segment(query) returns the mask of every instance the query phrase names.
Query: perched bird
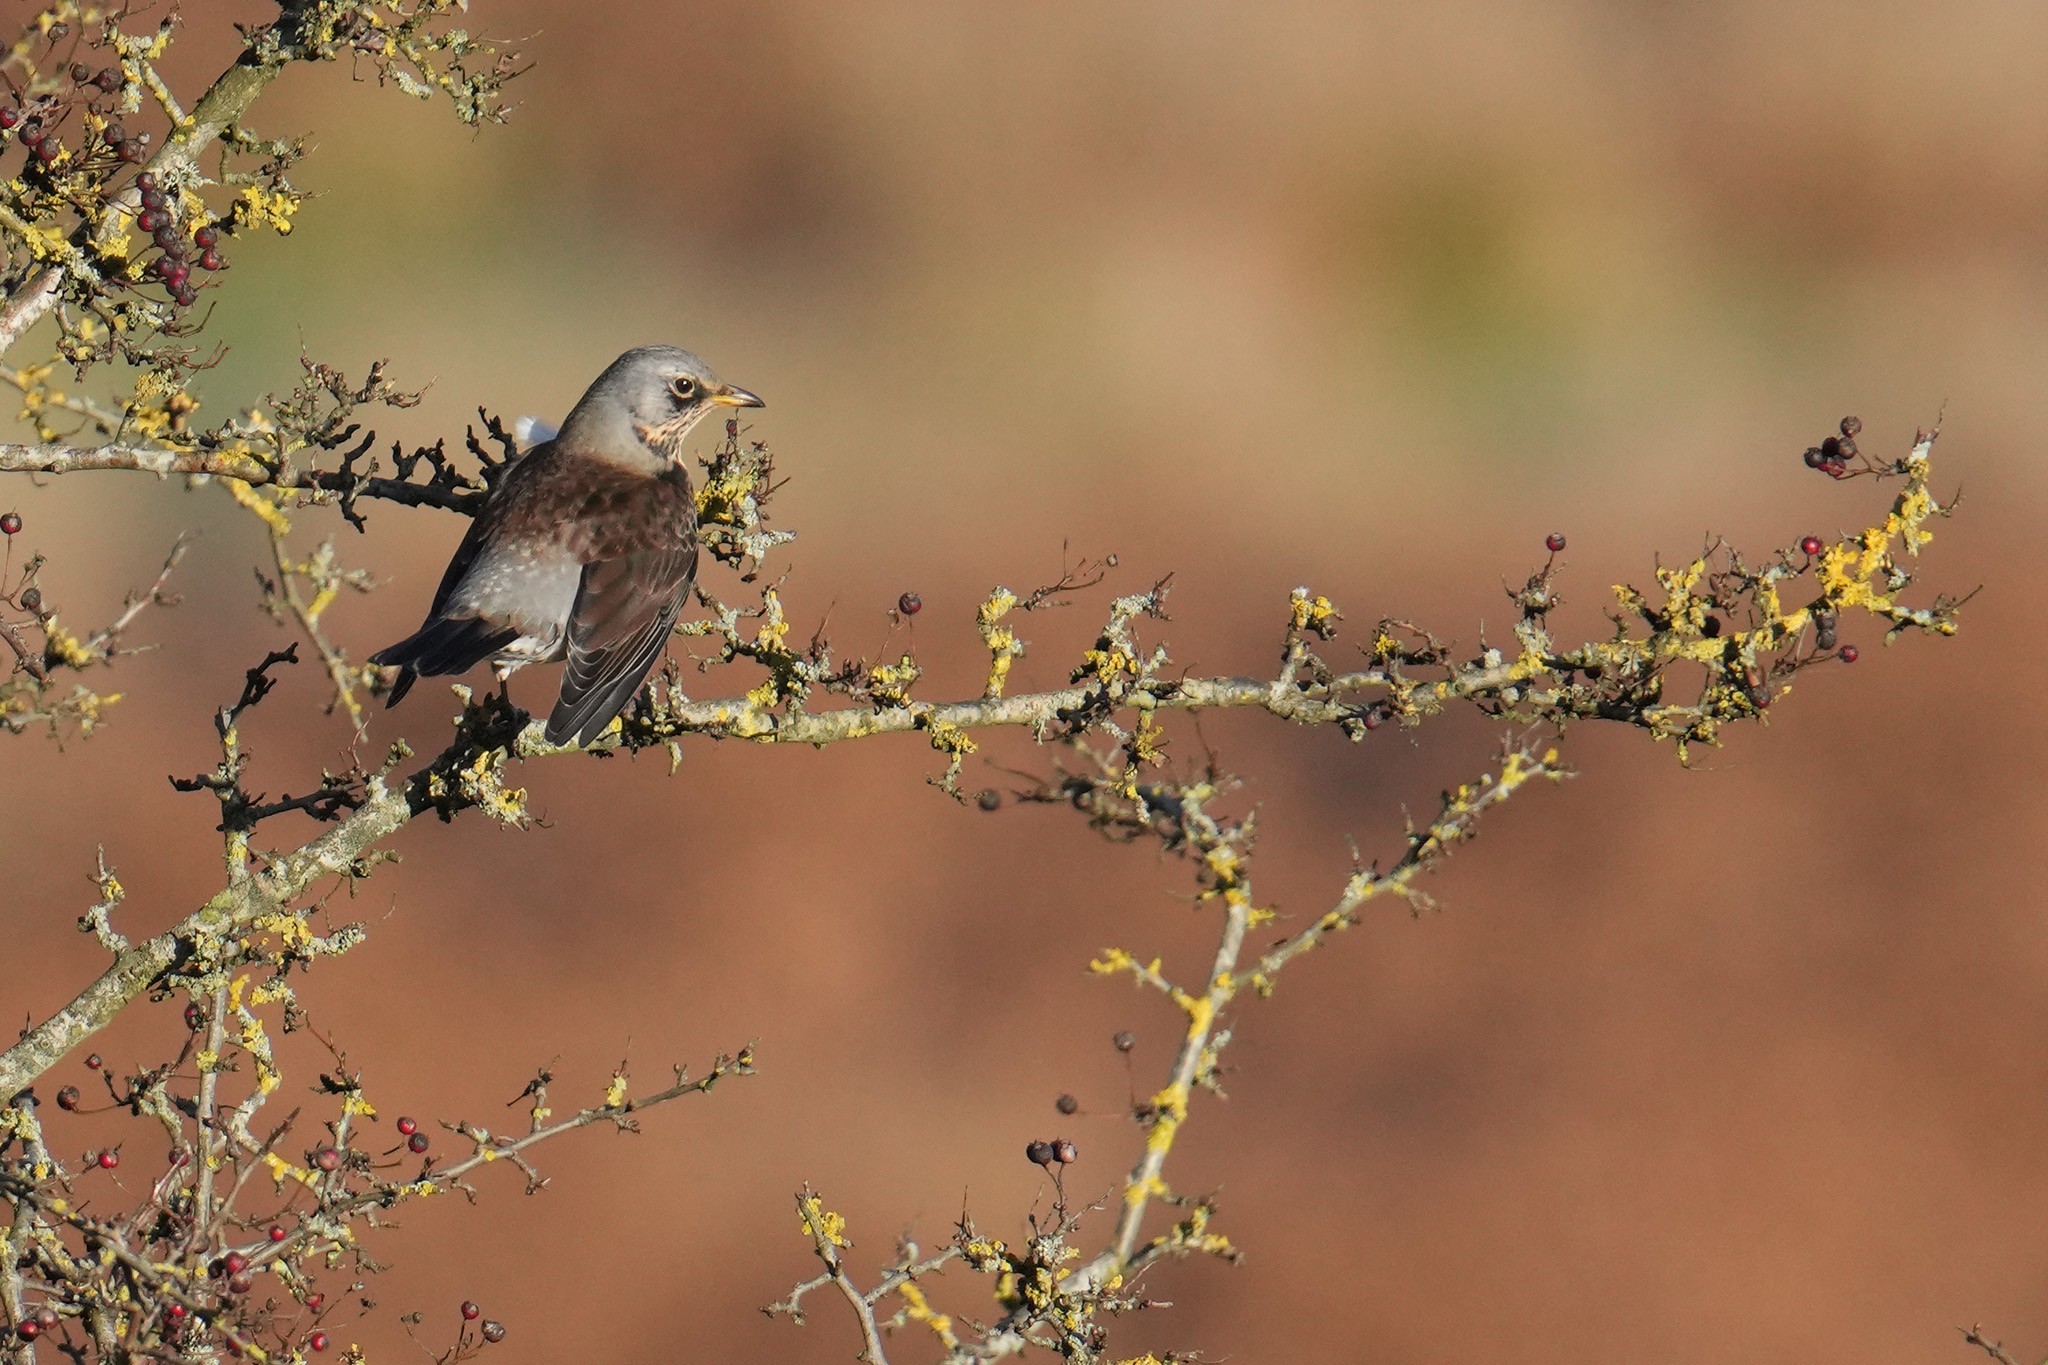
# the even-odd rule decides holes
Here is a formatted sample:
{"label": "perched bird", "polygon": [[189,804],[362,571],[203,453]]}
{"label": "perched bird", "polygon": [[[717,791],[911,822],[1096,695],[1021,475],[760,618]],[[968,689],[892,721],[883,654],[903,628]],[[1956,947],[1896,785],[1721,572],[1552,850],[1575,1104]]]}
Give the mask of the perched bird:
{"label": "perched bird", "polygon": [[370,657],[372,663],[401,669],[386,705],[396,705],[418,676],[459,674],[488,659],[502,678],[524,664],[567,659],[559,696],[545,728],[548,742],[588,744],[626,707],[660,655],[693,583],[698,556],[697,513],[682,442],[693,427],[716,408],[763,407],[760,397],[723,381],[698,357],[675,347],[653,346],[626,351],[598,377],[552,436],[514,461],[499,478],[448,566],[423,625],[412,635]]}

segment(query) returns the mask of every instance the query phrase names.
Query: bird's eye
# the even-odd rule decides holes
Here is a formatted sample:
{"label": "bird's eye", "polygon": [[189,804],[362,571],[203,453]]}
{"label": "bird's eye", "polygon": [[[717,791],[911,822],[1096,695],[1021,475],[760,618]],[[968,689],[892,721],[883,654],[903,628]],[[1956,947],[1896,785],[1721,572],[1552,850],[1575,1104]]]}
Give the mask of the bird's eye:
{"label": "bird's eye", "polygon": [[698,393],[698,385],[696,380],[688,375],[676,377],[672,382],[670,386],[673,393],[679,400],[688,401],[694,399]]}

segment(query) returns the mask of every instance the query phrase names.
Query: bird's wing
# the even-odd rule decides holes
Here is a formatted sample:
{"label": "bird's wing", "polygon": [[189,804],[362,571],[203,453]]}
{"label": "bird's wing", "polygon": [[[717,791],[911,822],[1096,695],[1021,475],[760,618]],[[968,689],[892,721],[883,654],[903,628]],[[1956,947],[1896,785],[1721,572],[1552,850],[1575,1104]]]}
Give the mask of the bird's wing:
{"label": "bird's wing", "polygon": [[655,546],[586,564],[568,625],[568,652],[559,699],[547,723],[546,738],[553,744],[566,743],[572,734],[579,745],[592,741],[627,704],[659,657],[694,579],[699,552],[693,526],[684,533]]}

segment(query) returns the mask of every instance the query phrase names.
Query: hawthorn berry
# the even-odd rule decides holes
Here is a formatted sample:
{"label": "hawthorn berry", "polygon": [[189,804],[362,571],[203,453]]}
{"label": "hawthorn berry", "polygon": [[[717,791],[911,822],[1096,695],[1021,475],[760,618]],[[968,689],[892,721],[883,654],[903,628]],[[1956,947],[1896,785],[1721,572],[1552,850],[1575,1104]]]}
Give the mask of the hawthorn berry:
{"label": "hawthorn berry", "polygon": [[38,1310],[35,1316],[35,1321],[46,1330],[54,1329],[59,1324],[59,1316],[53,1309],[46,1305]]}
{"label": "hawthorn berry", "polygon": [[120,69],[116,67],[109,67],[96,74],[93,84],[104,93],[113,93],[122,87],[123,79]]}
{"label": "hawthorn berry", "polygon": [[[182,262],[173,261],[163,275],[166,285],[174,291],[188,282],[191,268]],[[162,259],[171,260],[167,257]]]}
{"label": "hawthorn berry", "polygon": [[127,139],[114,143],[114,150],[119,160],[129,164],[138,164],[144,159],[145,153],[143,146],[135,140]]}
{"label": "hawthorn berry", "polygon": [[228,1289],[235,1294],[246,1294],[253,1288],[254,1280],[253,1275],[245,1270],[230,1277],[228,1281]]}
{"label": "hawthorn berry", "polygon": [[189,1030],[197,1033],[206,1027],[206,1014],[196,1002],[190,1002],[184,1008],[183,1015],[185,1023]]}
{"label": "hawthorn berry", "polygon": [[159,181],[153,172],[142,172],[137,178],[135,183],[139,191],[147,193],[158,188]]}
{"label": "hawthorn berry", "polygon": [[1122,1030],[1113,1036],[1113,1044],[1118,1051],[1128,1053],[1133,1050],[1135,1043],[1135,1036],[1130,1030]]}
{"label": "hawthorn berry", "polygon": [[1054,1144],[1043,1140],[1035,1140],[1027,1143],[1025,1154],[1028,1161],[1038,1166],[1050,1166],[1055,1160]]}
{"label": "hawthorn berry", "polygon": [[[20,529],[20,519],[17,515],[10,513],[0,517],[0,532],[11,534]],[[102,1066],[102,1060],[99,1054],[91,1053],[83,1060],[88,1069],[99,1070]],[[10,527],[7,522],[11,519],[14,524]]]}
{"label": "hawthorn berry", "polygon": [[1819,537],[1810,535],[1802,539],[1799,547],[1804,554],[1810,557],[1818,556],[1824,548],[1824,543]]}
{"label": "hawthorn berry", "polygon": [[330,1343],[328,1334],[323,1331],[316,1331],[307,1338],[307,1345],[313,1352],[323,1352],[327,1350]]}
{"label": "hawthorn berry", "polygon": [[1075,1144],[1069,1140],[1063,1138],[1055,1140],[1051,1145],[1053,1158],[1060,1165],[1070,1164],[1078,1159],[1078,1152]]}
{"label": "hawthorn berry", "polygon": [[89,67],[82,63],[75,63],[69,67],[69,75],[74,82],[84,83],[92,79],[94,73]]}
{"label": "hawthorn berry", "polygon": [[486,1341],[494,1344],[503,1340],[507,1330],[504,1324],[496,1320],[485,1320],[480,1329],[481,1334]]}
{"label": "hawthorn berry", "polygon": [[153,234],[168,223],[167,214],[161,209],[154,207],[147,207],[138,215],[137,222],[138,230]]}
{"label": "hawthorn berry", "polygon": [[111,1170],[117,1167],[119,1163],[119,1153],[111,1148],[100,1151],[96,1159],[97,1165],[102,1169]]}
{"label": "hawthorn berry", "polygon": [[40,1324],[32,1319],[19,1323],[16,1330],[23,1341],[33,1341],[43,1332]]}
{"label": "hawthorn berry", "polygon": [[126,139],[125,129],[118,122],[106,126],[100,133],[101,138],[107,145],[112,146]]}
{"label": "hawthorn berry", "polygon": [[401,1116],[396,1121],[395,1127],[400,1135],[410,1137],[418,1131],[418,1124],[416,1120],[408,1116]]}
{"label": "hawthorn berry", "polygon": [[326,1147],[318,1151],[313,1159],[315,1164],[321,1171],[332,1172],[338,1170],[343,1163],[343,1153],[336,1147]]}
{"label": "hawthorn berry", "polygon": [[1055,1100],[1055,1107],[1061,1114],[1071,1116],[1077,1112],[1079,1105],[1078,1100],[1071,1094],[1063,1093]]}
{"label": "hawthorn berry", "polygon": [[1862,423],[1858,417],[1852,415],[1843,417],[1839,426],[1839,430],[1843,436],[1852,438],[1862,430]]}
{"label": "hawthorn berry", "polygon": [[0,534],[11,536],[19,533],[22,529],[23,524],[22,519],[18,513],[11,511],[0,515]]}
{"label": "hawthorn berry", "polygon": [[993,812],[999,809],[1001,804],[1001,795],[992,788],[980,791],[976,797],[978,808],[984,812]]}
{"label": "hawthorn berry", "polygon": [[274,1224],[269,1227],[267,1234],[270,1241],[274,1243],[280,1243],[286,1240],[290,1234],[286,1228],[278,1224]]}
{"label": "hawthorn berry", "polygon": [[20,122],[20,116],[19,111],[11,108],[0,109],[0,131],[11,130],[18,126]]}
{"label": "hawthorn berry", "polygon": [[196,292],[190,284],[183,280],[172,286],[169,292],[174,303],[180,307],[190,307],[196,300]]}
{"label": "hawthorn berry", "polygon": [[198,265],[203,269],[209,271],[218,271],[224,263],[223,259],[216,250],[209,248],[204,250],[198,259]]}
{"label": "hawthorn berry", "polygon": [[217,244],[219,237],[217,229],[210,224],[202,226],[195,231],[193,239],[196,245],[203,250],[213,248]]}
{"label": "hawthorn berry", "polygon": [[53,133],[43,138],[36,146],[35,153],[38,160],[45,164],[53,163],[62,155],[64,150],[61,141]]}
{"label": "hawthorn berry", "polygon": [[154,230],[153,239],[160,250],[174,254],[182,252],[185,244],[182,236],[174,224],[166,223]]}
{"label": "hawthorn berry", "polygon": [[1546,537],[1545,544],[1548,551],[1554,554],[1562,552],[1566,547],[1566,537],[1561,533],[1553,532]]}
{"label": "hawthorn berry", "polygon": [[425,1153],[429,1149],[430,1141],[427,1135],[423,1133],[415,1133],[408,1138],[407,1143],[409,1150],[415,1154]]}
{"label": "hawthorn berry", "polygon": [[899,613],[908,616],[913,616],[919,613],[922,608],[921,596],[913,592],[905,592],[899,598],[897,606]]}
{"label": "hawthorn berry", "polygon": [[474,1320],[480,1316],[481,1308],[473,1301],[464,1301],[459,1310],[464,1320]]}
{"label": "hawthorn berry", "polygon": [[173,1302],[166,1310],[166,1315],[175,1321],[184,1318],[187,1314],[188,1310],[181,1304]]}
{"label": "hawthorn berry", "polygon": [[1860,652],[1854,644],[1841,646],[1838,656],[1842,662],[1852,664],[1857,661],[1860,656]]}
{"label": "hawthorn berry", "polygon": [[75,1110],[79,1105],[81,1098],[80,1092],[76,1086],[63,1086],[57,1093],[56,1100],[60,1108],[69,1111]]}
{"label": "hawthorn berry", "polygon": [[226,1274],[231,1276],[240,1274],[248,1267],[248,1261],[247,1256],[238,1251],[230,1251],[223,1257],[221,1262]]}

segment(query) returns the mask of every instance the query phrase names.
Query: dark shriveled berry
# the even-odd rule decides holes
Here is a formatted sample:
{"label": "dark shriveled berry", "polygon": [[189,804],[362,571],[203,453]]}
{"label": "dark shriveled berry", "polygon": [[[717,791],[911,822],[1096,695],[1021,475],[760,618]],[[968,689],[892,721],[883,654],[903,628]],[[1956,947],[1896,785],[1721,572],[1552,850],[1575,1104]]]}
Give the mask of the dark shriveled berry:
{"label": "dark shriveled berry", "polygon": [[907,616],[913,616],[919,613],[922,608],[921,596],[912,592],[906,592],[899,597],[897,608],[900,613]]}
{"label": "dark shriveled berry", "polygon": [[1054,1161],[1061,1165],[1071,1164],[1078,1159],[1078,1153],[1076,1145],[1069,1140],[1062,1138],[1054,1141],[1052,1145]]}
{"label": "dark shriveled berry", "polygon": [[1823,652],[1833,650],[1836,646],[1838,638],[1835,630],[1823,628],[1816,632],[1815,647]]}
{"label": "dark shriveled berry", "polygon": [[74,82],[84,83],[92,79],[94,73],[89,67],[82,63],[76,63],[69,67],[69,75]]}
{"label": "dark shriveled berry", "polygon": [[146,153],[141,143],[127,138],[114,144],[114,150],[118,159],[127,164],[138,164],[145,159]]}
{"label": "dark shriveled berry", "polygon": [[984,789],[978,793],[976,800],[979,809],[985,812],[993,812],[999,809],[1001,805],[1001,795],[993,789]]}
{"label": "dark shriveled berry", "polygon": [[415,1154],[423,1154],[428,1150],[430,1143],[428,1135],[421,1133],[415,1133],[408,1138],[407,1143],[409,1150]]}
{"label": "dark shriveled berry", "polygon": [[184,1022],[189,1030],[195,1032],[201,1031],[206,1027],[207,1019],[204,1011],[195,1001],[186,1005],[183,1012]]}
{"label": "dark shriveled berry", "polygon": [[161,209],[153,207],[146,207],[137,217],[137,228],[144,232],[153,234],[168,223],[167,214]]}
{"label": "dark shriveled berry", "polygon": [[1852,415],[1844,417],[1839,425],[1839,430],[1844,437],[1853,437],[1861,432],[1863,425],[1858,417]]}
{"label": "dark shriveled berry", "polygon": [[1135,1036],[1131,1031],[1125,1030],[1117,1033],[1112,1037],[1113,1044],[1118,1051],[1128,1053],[1132,1051],[1135,1046]]}
{"label": "dark shriveled berry", "polygon": [[1050,1166],[1055,1161],[1054,1144],[1044,1140],[1035,1140],[1027,1143],[1025,1154],[1028,1161],[1038,1166]]}
{"label": "dark shriveled berry", "polygon": [[96,74],[93,84],[104,93],[112,93],[120,89],[123,83],[123,77],[119,68],[109,67]]}
{"label": "dark shriveled berry", "polygon": [[54,1329],[59,1324],[59,1316],[53,1309],[45,1305],[36,1312],[35,1317],[37,1324],[46,1330]]}
{"label": "dark shriveled berry", "polygon": [[160,250],[174,255],[182,252],[185,245],[184,238],[175,225],[167,222],[153,231],[153,240]]}
{"label": "dark shriveled berry", "polygon": [[1821,447],[1809,447],[1804,454],[1804,462],[1809,468],[1822,469],[1828,462],[1827,458]]}
{"label": "dark shriveled berry", "polygon": [[81,1099],[80,1091],[74,1086],[64,1086],[57,1092],[56,1100],[60,1108],[69,1111],[77,1109]]}
{"label": "dark shriveled berry", "polygon": [[192,286],[184,281],[180,281],[170,289],[171,298],[178,307],[191,307],[196,301],[196,292]]}
{"label": "dark shriveled berry", "polygon": [[1055,1106],[1059,1113],[1070,1116],[1076,1113],[1079,1107],[1079,1101],[1071,1094],[1063,1093],[1055,1100]]}
{"label": "dark shriveled berry", "polygon": [[487,1320],[481,1325],[480,1332],[486,1341],[494,1344],[503,1340],[506,1335],[507,1330],[504,1324],[496,1320]]}
{"label": "dark shriveled berry", "polygon": [[100,133],[101,138],[107,145],[111,146],[126,139],[126,133],[122,125],[115,123],[106,126]]}

